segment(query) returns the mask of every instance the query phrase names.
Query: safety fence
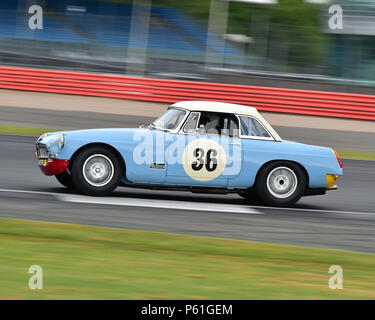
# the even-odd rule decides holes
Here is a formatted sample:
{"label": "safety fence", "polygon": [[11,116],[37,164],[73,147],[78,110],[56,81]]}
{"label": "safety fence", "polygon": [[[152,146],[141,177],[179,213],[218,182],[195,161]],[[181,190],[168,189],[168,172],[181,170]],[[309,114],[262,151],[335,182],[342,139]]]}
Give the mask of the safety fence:
{"label": "safety fence", "polygon": [[18,90],[80,95],[170,103],[186,100],[209,100],[241,104],[255,107],[261,111],[333,117],[367,120],[375,121],[375,96],[367,95],[287,89],[214,83],[133,77],[114,75],[96,74],[50,70],[7,67],[0,67],[0,88]]}

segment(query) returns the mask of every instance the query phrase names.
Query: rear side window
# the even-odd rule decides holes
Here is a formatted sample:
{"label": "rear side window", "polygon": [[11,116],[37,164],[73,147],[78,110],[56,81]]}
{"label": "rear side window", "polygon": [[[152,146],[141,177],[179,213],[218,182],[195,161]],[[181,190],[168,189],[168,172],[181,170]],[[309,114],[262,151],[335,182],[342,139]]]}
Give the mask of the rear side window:
{"label": "rear side window", "polygon": [[256,137],[267,138],[271,138],[270,134],[269,134],[263,126],[255,119],[251,117],[244,116],[240,116],[241,128],[241,135],[245,136]]}

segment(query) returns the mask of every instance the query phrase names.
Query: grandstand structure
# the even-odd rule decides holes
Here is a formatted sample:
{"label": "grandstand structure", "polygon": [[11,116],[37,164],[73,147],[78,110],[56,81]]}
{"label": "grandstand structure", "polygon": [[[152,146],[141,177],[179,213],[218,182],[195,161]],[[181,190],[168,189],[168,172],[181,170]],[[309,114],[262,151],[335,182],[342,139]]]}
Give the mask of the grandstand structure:
{"label": "grandstand structure", "polygon": [[[24,56],[22,60],[30,64],[39,57],[47,64],[61,65],[62,61],[66,64],[80,65],[78,63],[95,66],[99,69],[107,67],[109,71],[123,70],[126,63],[127,46],[145,45],[141,42],[129,43],[133,6],[129,4],[101,1],[84,0],[62,1],[48,0],[32,1],[32,4],[39,4],[43,9],[43,29],[31,30],[28,26],[29,15],[28,8],[31,2],[27,0],[1,0],[0,5],[0,55],[5,62],[19,61],[20,56]],[[202,61],[207,48],[207,40],[208,34],[206,26],[196,21],[175,9],[157,6],[151,6],[149,32],[145,48],[152,65],[157,65],[151,60],[156,59],[159,65],[161,60]],[[210,49],[214,54],[235,57],[241,53],[232,46],[223,44],[224,40],[216,35],[210,35]],[[133,38],[142,37],[141,30],[134,29]],[[160,69],[165,71],[165,62]],[[190,70],[189,64],[186,68]]]}
{"label": "grandstand structure", "polygon": [[[153,0],[130,0],[125,3],[101,0],[0,0],[0,65],[7,65],[40,67],[168,78],[204,80],[214,82],[223,82],[295,88],[300,83],[303,88],[307,85],[313,89],[319,89],[331,82],[330,90],[338,90],[337,85],[345,86],[345,91],[350,90],[349,85],[371,86],[375,85],[374,31],[373,27],[375,8],[371,0],[343,0],[345,30],[328,30],[327,25],[330,15],[326,11],[321,13],[321,33],[326,41],[321,43],[321,58],[310,63],[305,61],[306,53],[311,53],[302,45],[308,38],[289,37],[283,23],[271,21],[268,13],[259,7],[250,9],[252,15],[257,16],[247,33],[248,23],[230,20],[227,12],[232,0],[201,0],[211,2],[211,8],[204,21],[198,20],[175,8],[153,5]],[[31,15],[28,11],[31,5],[40,5],[43,9],[43,29],[30,30],[28,23]],[[227,34],[227,22],[236,27],[243,23],[242,34]],[[137,14],[147,11],[147,24],[140,23]],[[304,34],[310,30],[295,24],[291,30]],[[219,15],[212,14],[216,3]],[[244,0],[245,3],[265,1]],[[149,7],[134,4],[149,3]],[[267,4],[272,7],[278,4]]]}

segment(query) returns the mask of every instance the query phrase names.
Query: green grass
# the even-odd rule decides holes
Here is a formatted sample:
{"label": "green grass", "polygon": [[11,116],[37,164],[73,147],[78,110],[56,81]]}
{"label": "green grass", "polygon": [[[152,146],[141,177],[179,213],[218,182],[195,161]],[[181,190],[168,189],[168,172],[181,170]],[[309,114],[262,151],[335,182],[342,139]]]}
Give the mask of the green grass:
{"label": "green grass", "polygon": [[60,130],[54,129],[40,128],[24,127],[14,126],[0,125],[0,134],[7,134],[22,135],[39,136],[47,132],[53,132],[58,131]]}
{"label": "green grass", "polygon": [[[341,299],[357,298],[366,299],[375,299],[375,256],[371,254],[283,245],[267,244],[234,240],[185,236],[162,233],[126,230],[54,223],[38,222],[0,218],[0,299],[183,299],[314,299],[318,298]],[[32,265],[40,265],[43,269],[44,290],[28,290],[28,268]],[[332,290],[328,288],[329,277],[328,270],[331,265],[339,265],[343,268],[344,280],[344,290]]]}
{"label": "green grass", "polygon": [[375,160],[375,153],[363,152],[345,151],[339,150],[341,151],[337,151],[338,153],[341,158],[356,159],[360,159]]}

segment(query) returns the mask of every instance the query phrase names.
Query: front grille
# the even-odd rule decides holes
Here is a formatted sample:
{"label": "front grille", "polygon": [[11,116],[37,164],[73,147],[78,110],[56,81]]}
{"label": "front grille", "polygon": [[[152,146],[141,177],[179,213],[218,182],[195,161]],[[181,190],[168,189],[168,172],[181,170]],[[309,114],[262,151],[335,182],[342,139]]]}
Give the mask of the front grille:
{"label": "front grille", "polygon": [[45,146],[41,145],[37,145],[36,148],[37,154],[39,159],[45,159],[49,157],[49,152],[48,150]]}

